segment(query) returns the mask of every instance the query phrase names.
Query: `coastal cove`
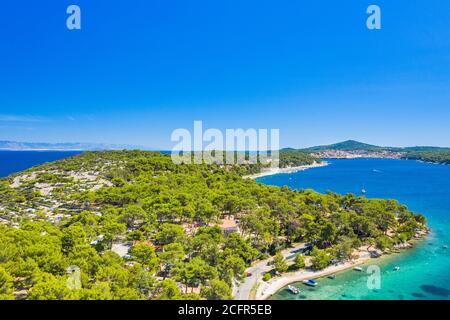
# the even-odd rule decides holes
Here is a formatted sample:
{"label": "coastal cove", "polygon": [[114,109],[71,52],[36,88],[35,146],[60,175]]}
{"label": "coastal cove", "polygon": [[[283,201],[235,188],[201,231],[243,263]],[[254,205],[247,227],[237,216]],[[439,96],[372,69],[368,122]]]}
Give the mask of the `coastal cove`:
{"label": "coastal cove", "polygon": [[[274,175],[258,178],[258,182],[270,185],[282,186],[286,185],[293,189],[312,189],[324,193],[329,190],[343,194],[350,192],[359,195],[363,194],[362,190],[366,191],[365,197],[372,198],[395,199],[407,205],[412,212],[424,213],[433,232],[422,241],[417,241],[413,249],[367,261],[362,267],[364,271],[369,264],[377,264],[381,269],[381,288],[377,290],[367,289],[367,273],[350,270],[336,273],[336,279],[318,278],[319,286],[312,288],[299,283],[293,284],[301,290],[300,294],[296,295],[283,288],[270,298],[275,299],[289,300],[314,299],[424,299],[450,299],[450,276],[447,271],[450,266],[450,251],[442,247],[450,242],[450,228],[449,224],[450,206],[450,167],[446,166],[406,160],[361,158],[359,159],[328,159],[329,166],[287,174]],[[393,271],[394,266],[400,266],[400,271]]]}

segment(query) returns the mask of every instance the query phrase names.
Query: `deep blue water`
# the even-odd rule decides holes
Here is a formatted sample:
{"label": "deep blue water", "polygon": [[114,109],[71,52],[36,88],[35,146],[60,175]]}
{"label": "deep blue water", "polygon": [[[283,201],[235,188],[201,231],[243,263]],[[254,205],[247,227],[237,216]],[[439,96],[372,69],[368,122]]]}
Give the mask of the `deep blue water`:
{"label": "deep blue water", "polygon": [[[350,192],[361,196],[363,187],[366,191],[366,197],[374,198],[396,199],[405,204],[414,212],[421,212],[427,217],[432,233],[426,240],[422,241],[413,249],[374,261],[382,269],[381,286],[379,290],[367,289],[367,274],[350,271],[339,273],[335,280],[320,279],[318,288],[307,288],[298,283],[303,293],[295,297],[284,289],[274,296],[275,299],[450,299],[450,249],[443,248],[444,244],[450,244],[450,166],[432,164],[413,161],[386,159],[331,159],[329,166],[288,174],[282,174],[259,178],[257,182],[280,186],[286,185],[294,189],[311,188],[320,192],[331,190],[342,194]],[[393,266],[400,266],[400,271],[394,272]]]}
{"label": "deep blue water", "polygon": [[0,151],[0,177],[4,177],[16,172],[24,170],[36,165],[57,160],[81,153],[78,151]]}

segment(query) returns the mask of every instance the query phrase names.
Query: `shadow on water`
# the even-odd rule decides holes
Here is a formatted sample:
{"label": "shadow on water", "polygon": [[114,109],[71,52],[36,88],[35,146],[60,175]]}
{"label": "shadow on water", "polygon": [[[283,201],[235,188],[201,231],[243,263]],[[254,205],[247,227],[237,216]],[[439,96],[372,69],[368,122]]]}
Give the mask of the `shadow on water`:
{"label": "shadow on water", "polygon": [[421,293],[413,293],[411,294],[413,297],[420,298],[426,298],[427,296]]}
{"label": "shadow on water", "polygon": [[450,295],[450,290],[440,287],[432,285],[422,285],[420,288],[424,291],[428,293],[442,297],[449,297]]}

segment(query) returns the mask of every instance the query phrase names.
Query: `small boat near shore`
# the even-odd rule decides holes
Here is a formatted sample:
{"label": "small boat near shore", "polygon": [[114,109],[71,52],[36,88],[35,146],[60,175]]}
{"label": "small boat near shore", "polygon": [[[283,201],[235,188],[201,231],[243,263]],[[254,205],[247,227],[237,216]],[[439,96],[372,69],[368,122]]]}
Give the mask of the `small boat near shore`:
{"label": "small boat near shore", "polygon": [[318,282],[314,280],[310,279],[309,280],[305,280],[302,282],[306,285],[314,287],[318,285]]}
{"label": "small boat near shore", "polygon": [[393,271],[399,271],[400,269],[400,267],[399,266],[395,266],[393,269]]}
{"label": "small boat near shore", "polygon": [[360,272],[364,271],[363,270],[363,268],[359,267],[354,267],[354,270]]}
{"label": "small boat near shore", "polygon": [[336,279],[336,275],[334,274],[328,276],[329,279],[334,279],[332,280]]}
{"label": "small boat near shore", "polygon": [[297,288],[291,285],[288,285],[288,289],[291,293],[295,294],[299,294],[300,292],[301,291]]}

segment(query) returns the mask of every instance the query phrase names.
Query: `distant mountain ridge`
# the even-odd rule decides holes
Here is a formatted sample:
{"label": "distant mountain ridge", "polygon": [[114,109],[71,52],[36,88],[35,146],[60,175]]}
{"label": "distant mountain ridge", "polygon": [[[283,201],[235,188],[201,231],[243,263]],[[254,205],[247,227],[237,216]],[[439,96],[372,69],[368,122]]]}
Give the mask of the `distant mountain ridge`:
{"label": "distant mountain ridge", "polygon": [[[130,150],[134,149],[145,150],[156,150],[137,145],[117,144],[85,143],[81,143],[77,142],[73,143],[47,143],[23,142],[4,140],[0,140],[0,150],[43,150],[84,151],[107,150]],[[380,152],[386,151],[403,153],[408,152],[422,152],[445,151],[450,151],[450,148],[446,147],[423,146],[407,147],[385,147],[368,144],[353,140],[349,140],[333,144],[316,146],[301,149],[291,148],[284,148],[280,151],[300,151],[312,153],[328,150],[341,151],[357,151]]]}
{"label": "distant mountain ridge", "polygon": [[311,147],[303,149],[303,150],[311,152],[314,152],[326,150],[352,151],[358,150],[373,151],[381,151],[385,148],[377,146],[360,142],[353,140],[348,140],[346,141],[345,141],[329,145],[323,145]]}
{"label": "distant mountain ridge", "polygon": [[66,151],[83,151],[106,150],[115,150],[138,149],[143,149],[143,146],[132,145],[110,144],[86,143],[45,143],[23,142],[0,140],[0,150],[24,151],[31,150],[43,150]]}
{"label": "distant mountain ridge", "polygon": [[[349,140],[333,144],[317,146],[302,149],[300,150],[307,152],[317,152],[326,150],[343,151],[358,151],[381,152],[385,151],[394,152],[419,152],[442,151],[449,151],[450,148],[442,147],[426,146],[404,147],[385,147],[368,144],[353,140]],[[292,150],[290,147],[286,149]]]}

